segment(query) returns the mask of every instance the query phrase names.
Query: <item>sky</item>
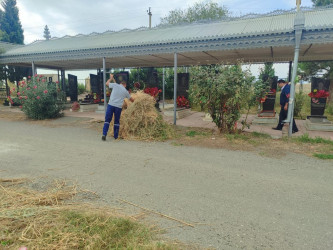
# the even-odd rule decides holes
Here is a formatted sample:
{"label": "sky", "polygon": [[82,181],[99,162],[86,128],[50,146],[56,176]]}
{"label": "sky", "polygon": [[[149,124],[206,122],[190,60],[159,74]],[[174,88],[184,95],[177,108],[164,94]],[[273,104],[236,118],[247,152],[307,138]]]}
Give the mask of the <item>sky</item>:
{"label": "sky", "polygon": [[[152,25],[153,27],[160,23],[160,19],[168,15],[169,12],[176,9],[186,9],[198,2],[207,2],[207,0],[105,0],[17,0],[17,6],[19,10],[19,17],[24,31],[25,45],[43,38],[45,24],[48,25],[52,37],[62,37],[68,35],[73,36],[79,34],[89,34],[93,32],[118,31],[124,29],[135,29],[141,27],[148,27],[149,23],[149,17],[147,12],[150,6],[152,15]],[[238,16],[253,13],[267,13],[278,9],[285,10],[289,10],[296,7],[296,0],[216,0],[219,6],[223,6],[229,10],[231,16]],[[302,6],[312,7],[312,0],[302,0]]]}

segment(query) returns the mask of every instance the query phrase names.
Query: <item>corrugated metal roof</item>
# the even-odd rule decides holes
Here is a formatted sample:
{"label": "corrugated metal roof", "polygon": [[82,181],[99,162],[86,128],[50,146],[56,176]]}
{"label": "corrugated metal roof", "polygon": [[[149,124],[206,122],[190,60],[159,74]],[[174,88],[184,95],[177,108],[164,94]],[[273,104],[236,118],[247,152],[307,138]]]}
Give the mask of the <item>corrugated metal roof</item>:
{"label": "corrugated metal roof", "polygon": [[[295,12],[289,12],[283,14],[236,20],[205,23],[201,23],[140,30],[133,30],[121,32],[108,32],[100,34],[80,35],[73,37],[68,36],[61,38],[44,41],[40,41],[18,48],[8,51],[6,55],[28,54],[64,51],[118,47],[123,46],[143,45],[152,44],[161,44],[177,42],[201,40],[220,38],[227,39],[235,37],[253,36],[270,33],[282,33],[293,32],[294,26]],[[333,27],[333,9],[324,9],[305,12],[305,28],[309,29],[327,27]]]}
{"label": "corrugated metal roof", "polygon": [[15,48],[22,47],[25,45],[21,45],[9,43],[0,41],[0,50],[1,52],[5,52],[11,50],[13,50]]}
{"label": "corrugated metal roof", "polygon": [[304,13],[305,17],[305,28],[306,30],[315,29],[329,28],[333,28],[333,8],[329,8],[331,9],[324,9],[309,11]]}
{"label": "corrugated metal roof", "polygon": [[178,42],[206,39],[223,38],[230,38],[234,37],[258,35],[265,33],[277,32],[276,33],[292,32],[295,13],[288,13],[281,16],[269,16],[265,17],[227,21],[192,24],[140,30],[134,30],[123,32],[109,32],[84,36],[66,37],[44,41],[39,41],[21,48],[14,49],[7,53],[7,55],[38,53],[77,50],[88,49],[109,48],[123,46],[141,45]]}
{"label": "corrugated metal roof", "polygon": [[173,53],[177,52],[179,56],[179,65],[192,65],[227,62],[233,62],[239,59],[249,62],[280,61],[292,61],[295,42],[295,24],[303,30],[300,55],[300,60],[333,60],[333,53],[330,48],[333,44],[333,7],[323,9],[311,9],[303,10],[301,15],[294,10],[290,11],[278,11],[262,15],[248,15],[244,17],[217,21],[159,27],[151,29],[145,28],[115,32],[108,31],[101,34],[94,33],[89,35],[66,36],[61,38],[56,38],[46,41],[40,41],[21,47],[14,48],[0,55],[0,63],[16,65],[29,65],[33,61],[40,67],[45,67],[69,69],[86,69],[90,67],[100,67],[101,59],[105,56],[107,67],[119,67],[168,66],[173,65]]}

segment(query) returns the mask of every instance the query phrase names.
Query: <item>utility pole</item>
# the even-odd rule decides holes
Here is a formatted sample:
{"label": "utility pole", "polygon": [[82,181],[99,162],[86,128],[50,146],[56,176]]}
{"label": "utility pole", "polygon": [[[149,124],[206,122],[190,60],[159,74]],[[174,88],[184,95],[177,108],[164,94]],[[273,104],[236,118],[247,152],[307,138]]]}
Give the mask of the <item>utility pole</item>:
{"label": "utility pole", "polygon": [[301,0],[296,0],[297,11],[299,11],[300,10]]}
{"label": "utility pole", "polygon": [[150,6],[148,11],[147,9],[147,12],[149,16],[149,28],[151,28],[151,19],[152,15],[151,11],[151,7]]}

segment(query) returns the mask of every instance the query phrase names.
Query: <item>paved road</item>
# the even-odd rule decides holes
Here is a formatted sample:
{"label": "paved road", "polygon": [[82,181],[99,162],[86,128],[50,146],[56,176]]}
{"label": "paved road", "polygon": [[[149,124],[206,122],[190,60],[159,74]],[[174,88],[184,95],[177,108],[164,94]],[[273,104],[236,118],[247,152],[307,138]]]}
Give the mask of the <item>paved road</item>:
{"label": "paved road", "polygon": [[167,230],[165,236],[187,242],[198,243],[202,246],[220,249],[333,249],[333,162],[309,158],[302,155],[290,154],[282,159],[266,158],[253,153],[180,146],[175,146],[170,143],[154,143],[123,141],[101,141],[99,133],[93,130],[75,126],[46,127],[23,121],[11,122],[0,119],[0,177],[24,177],[47,176],[54,178],[66,178],[77,181],[81,187],[96,192],[111,205],[127,207],[129,211],[134,207],[119,203],[118,199],[122,199],[195,225],[194,228],[186,226],[180,227],[180,223],[158,217],[152,218]]}

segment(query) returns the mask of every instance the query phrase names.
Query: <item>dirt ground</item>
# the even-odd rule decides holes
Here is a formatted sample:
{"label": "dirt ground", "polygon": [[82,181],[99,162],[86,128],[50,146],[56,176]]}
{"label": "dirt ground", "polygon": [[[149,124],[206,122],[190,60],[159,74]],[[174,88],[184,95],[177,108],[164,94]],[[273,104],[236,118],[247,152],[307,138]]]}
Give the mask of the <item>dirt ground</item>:
{"label": "dirt ground", "polygon": [[[333,202],[333,174],[332,161],[325,161],[304,155],[301,148],[291,153],[286,150],[280,140],[270,140],[270,144],[262,145],[256,140],[237,140],[230,138],[218,137],[206,130],[196,132],[196,137],[184,136],[174,140],[165,142],[146,142],[122,140],[115,141],[110,138],[105,142],[101,141],[100,134],[103,124],[88,118],[68,117],[45,121],[27,121],[20,112],[7,114],[0,112],[0,178],[29,178],[42,180],[63,179],[74,181],[84,189],[89,190],[96,195],[96,199],[89,199],[88,202],[104,204],[119,208],[130,214],[141,214],[145,221],[159,225],[164,230],[164,237],[198,245],[206,248],[229,249],[333,249]],[[138,206],[170,217],[166,218],[141,209]]]}

